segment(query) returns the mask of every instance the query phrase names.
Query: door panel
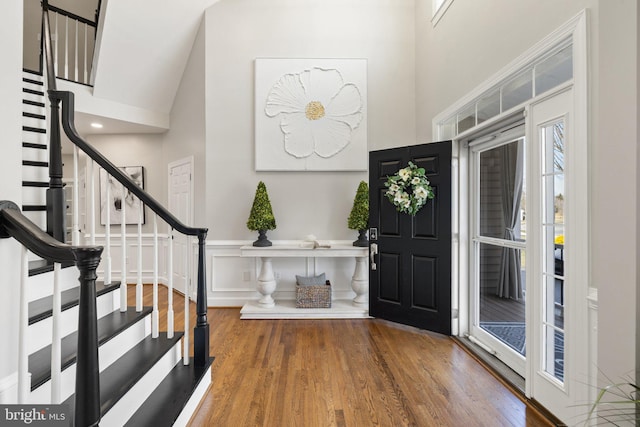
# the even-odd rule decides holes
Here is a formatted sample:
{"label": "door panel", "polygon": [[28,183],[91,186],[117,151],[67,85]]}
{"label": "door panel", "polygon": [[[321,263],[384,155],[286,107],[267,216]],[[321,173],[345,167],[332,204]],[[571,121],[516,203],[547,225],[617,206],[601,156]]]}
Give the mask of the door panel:
{"label": "door panel", "polygon": [[[375,268],[370,270],[370,315],[377,317],[446,334],[451,334],[451,142],[444,142],[370,152],[370,226],[377,229],[378,254],[375,260]],[[436,196],[431,200],[414,216],[398,212],[385,196],[387,176],[395,174],[411,161],[424,169]]]}
{"label": "door panel", "polygon": [[401,262],[400,255],[391,253],[384,252],[380,253],[379,262],[380,281],[379,288],[379,298],[384,301],[395,303],[400,303],[400,285],[399,281],[401,277]]}
{"label": "door panel", "polygon": [[[186,224],[191,224],[192,208],[191,179],[192,173],[192,165],[190,159],[173,163],[169,165],[169,176],[170,182],[169,193],[169,210],[181,221]],[[174,233],[173,239],[174,245],[173,274],[173,280],[174,288],[183,293],[190,293],[189,286],[190,280],[189,267],[190,263],[189,256],[189,238],[181,233]]]}

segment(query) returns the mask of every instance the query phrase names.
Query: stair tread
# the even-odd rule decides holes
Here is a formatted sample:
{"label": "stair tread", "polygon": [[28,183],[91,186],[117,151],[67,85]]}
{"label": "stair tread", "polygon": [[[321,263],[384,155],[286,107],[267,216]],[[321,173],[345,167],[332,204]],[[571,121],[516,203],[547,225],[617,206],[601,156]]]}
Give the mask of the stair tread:
{"label": "stair tread", "polygon": [[189,365],[185,366],[181,363],[175,366],[172,370],[163,380],[144,403],[134,414],[124,426],[152,426],[156,427],[167,426],[172,426],[193,393],[211,365],[215,358],[209,358],[205,366],[198,367],[194,365],[194,361],[191,357]]}
{"label": "stair tread", "polygon": [[46,120],[46,119],[45,115],[41,114],[32,113],[28,112],[23,112],[22,114],[24,118],[25,117],[41,120]]}
{"label": "stair tread", "polygon": [[24,99],[22,100],[23,104],[25,104],[40,107],[45,107],[45,104],[42,102],[35,101]]}
{"label": "stair tread", "polygon": [[22,186],[25,187],[33,187],[46,188],[50,185],[49,184],[48,182],[40,181],[22,181]]}
{"label": "stair tread", "polygon": [[[156,363],[181,339],[184,334],[176,331],[173,338],[167,338],[167,334],[163,332],[155,339],[148,336],[100,373],[100,402],[101,414],[103,415],[117,403]],[[75,403],[75,395],[71,395],[63,404],[68,405],[73,419]]]}
{"label": "stair tread", "polygon": [[[142,312],[136,312],[135,307],[128,307],[126,312],[121,312],[116,310],[98,320],[98,340],[100,346],[121,332],[151,313],[153,307],[143,307]],[[29,371],[31,374],[31,391],[43,384],[51,378],[51,344],[37,351],[29,356]],[[61,368],[63,370],[75,363],[76,359],[77,345],[77,331],[64,337],[61,343]]]}
{"label": "stair tread", "polygon": [[46,129],[29,126],[22,126],[22,130],[28,132],[38,133],[42,134],[46,133]]}
{"label": "stair tread", "polygon": [[23,88],[22,91],[23,93],[27,93],[40,96],[44,96],[44,92],[42,91],[25,88]]}
{"label": "stair tread", "polygon": [[42,211],[46,211],[46,205],[23,205],[22,208],[23,212]]}
{"label": "stair tread", "polygon": [[[51,316],[52,314],[52,306],[53,296],[47,296],[31,302],[29,304],[29,325],[35,323]],[[70,289],[66,290],[61,293],[61,297],[62,311],[63,311],[78,305],[80,289],[78,286]],[[98,282],[96,285],[96,292],[97,296],[119,289],[120,282],[116,282],[106,285],[102,282]]]}
{"label": "stair tread", "polygon": [[22,144],[23,148],[30,148],[46,150],[48,148],[46,144],[29,142],[23,142]]}
{"label": "stair tread", "polygon": [[23,78],[23,82],[32,84],[40,86],[43,86],[44,83],[41,81],[28,78],[24,77]]}
{"label": "stair tread", "polygon": [[27,160],[23,160],[22,163],[23,166],[27,166],[44,167],[48,167],[48,162],[36,161]]}

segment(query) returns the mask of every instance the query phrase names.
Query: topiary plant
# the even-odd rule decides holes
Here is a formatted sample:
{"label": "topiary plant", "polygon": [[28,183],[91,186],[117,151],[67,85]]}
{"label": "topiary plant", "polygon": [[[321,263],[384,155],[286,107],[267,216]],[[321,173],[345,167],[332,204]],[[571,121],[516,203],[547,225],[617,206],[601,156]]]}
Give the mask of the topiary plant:
{"label": "topiary plant", "polygon": [[365,181],[361,181],[358,187],[354,200],[352,209],[348,218],[348,228],[360,231],[359,239],[353,242],[353,246],[368,246],[368,242],[366,236],[366,229],[368,228],[369,214],[369,189],[368,185]]}
{"label": "topiary plant", "polygon": [[255,246],[271,246],[272,244],[266,237],[266,231],[276,229],[276,222],[275,220],[265,184],[261,180],[257,187],[250,215],[247,221],[247,229],[255,231],[259,231],[259,239],[252,244]]}

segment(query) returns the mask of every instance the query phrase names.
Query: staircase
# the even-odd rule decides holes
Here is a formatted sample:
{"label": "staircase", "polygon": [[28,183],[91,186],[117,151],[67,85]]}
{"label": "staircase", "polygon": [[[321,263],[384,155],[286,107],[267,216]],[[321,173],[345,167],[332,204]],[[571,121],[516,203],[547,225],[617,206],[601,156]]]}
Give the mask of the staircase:
{"label": "staircase", "polygon": [[[191,358],[188,365],[184,365],[181,353],[182,332],[175,332],[171,338],[166,332],[159,332],[157,339],[151,336],[151,307],[142,307],[142,311],[136,311],[136,307],[127,307],[126,311],[119,311],[120,283],[107,284],[96,282],[97,329],[99,348],[101,426],[179,426],[186,425],[205,393],[211,381],[211,359],[203,366],[196,366]],[[51,363],[52,343],[52,294],[53,272],[47,272],[30,276],[28,280],[29,297],[27,342],[28,354],[28,368],[31,378],[30,390],[26,404],[49,404],[57,393],[59,401],[68,406],[73,415],[76,362],[79,288],[77,267],[72,266],[61,269],[60,280],[63,290],[61,294],[61,313],[58,328],[62,337],[61,344],[59,391],[53,391]]]}
{"label": "staircase", "polygon": [[49,156],[46,131],[47,128],[44,87],[42,75],[28,71],[23,71],[22,129],[23,171],[22,181],[23,191],[23,203],[22,210],[28,218],[42,229],[46,230],[46,191],[49,179],[48,172],[48,166]]}

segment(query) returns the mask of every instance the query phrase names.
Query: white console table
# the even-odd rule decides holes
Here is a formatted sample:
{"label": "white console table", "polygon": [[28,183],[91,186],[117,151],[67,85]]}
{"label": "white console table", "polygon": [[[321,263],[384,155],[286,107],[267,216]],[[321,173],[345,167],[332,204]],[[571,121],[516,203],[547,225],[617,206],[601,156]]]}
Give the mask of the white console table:
{"label": "white console table", "polygon": [[[262,296],[258,301],[245,304],[241,311],[241,319],[308,318],[368,318],[368,295],[369,291],[368,274],[368,248],[343,245],[333,245],[329,247],[320,247],[314,248],[311,244],[307,246],[293,246],[277,245],[266,247],[242,246],[240,249],[242,257],[253,257],[260,258],[261,266],[259,275],[257,279],[257,289]],[[272,265],[272,258],[280,257],[328,258],[343,257],[354,257],[356,261],[355,269],[350,286],[357,295],[352,301],[344,300],[332,300],[332,308],[295,308],[295,301],[280,301],[276,303],[272,296],[276,289],[277,285]]]}

